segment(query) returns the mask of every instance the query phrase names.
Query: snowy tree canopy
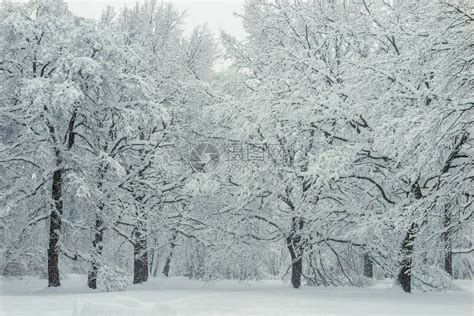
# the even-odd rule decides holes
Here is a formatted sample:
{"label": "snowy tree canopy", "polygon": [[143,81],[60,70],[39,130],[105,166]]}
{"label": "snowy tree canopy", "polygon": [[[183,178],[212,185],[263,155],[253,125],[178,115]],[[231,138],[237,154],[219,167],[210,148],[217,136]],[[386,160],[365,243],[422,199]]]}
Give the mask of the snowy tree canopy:
{"label": "snowy tree canopy", "polygon": [[[124,290],[133,274],[133,283],[142,283],[159,274],[209,280],[283,278],[295,286],[367,286],[376,278],[392,278],[405,291],[454,289],[453,279],[472,278],[473,146],[474,79],[472,54],[474,7],[467,1],[341,1],[319,0],[295,1],[247,1],[241,19],[247,35],[241,42],[224,32],[216,38],[205,25],[185,33],[184,14],[168,3],[149,1],[116,10],[108,7],[97,21],[74,16],[62,0],[44,0],[25,3],[5,2],[0,5],[0,267],[4,276],[34,274],[47,276],[49,286],[57,287],[66,273],[82,273],[90,289]],[[231,66],[218,72],[214,66],[224,58]]]}

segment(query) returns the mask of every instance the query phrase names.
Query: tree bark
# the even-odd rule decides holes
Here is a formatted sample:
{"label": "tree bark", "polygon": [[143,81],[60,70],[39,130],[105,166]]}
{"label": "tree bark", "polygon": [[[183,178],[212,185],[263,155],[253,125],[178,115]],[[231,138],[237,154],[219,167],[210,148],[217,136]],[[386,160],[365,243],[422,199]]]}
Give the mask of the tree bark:
{"label": "tree bark", "polygon": [[301,286],[301,282],[302,268],[303,268],[302,264],[302,260],[301,256],[299,257],[292,257],[293,262],[292,263],[292,274],[291,281],[294,288],[298,288]]}
{"label": "tree bark", "polygon": [[170,243],[170,251],[166,259],[165,264],[163,269],[163,273],[167,278],[169,275],[170,265],[172,258],[174,249],[176,245],[175,243],[178,235],[177,232],[174,232]]}
{"label": "tree bark", "polygon": [[446,230],[443,235],[445,252],[444,250],[444,269],[452,278],[453,276],[452,249],[452,245],[451,236],[452,234],[450,229],[449,228],[450,225],[452,220],[451,215],[449,211],[449,206],[445,206],[444,219],[444,225],[446,229]]}
{"label": "tree bark", "polygon": [[447,250],[445,254],[444,267],[446,272],[452,277],[453,277],[453,268],[452,257],[453,259],[452,252],[449,250]]}
{"label": "tree bark", "polygon": [[[417,227],[419,226],[415,223],[411,223],[409,228],[402,243],[401,255],[400,260],[400,268],[397,280],[404,292],[411,293],[412,267],[412,258]],[[412,187],[412,191],[414,198],[418,200],[422,198],[421,188],[417,180]]]}
{"label": "tree bark", "polygon": [[133,282],[134,284],[146,282],[148,278],[149,273],[148,266],[148,260],[147,243],[146,236],[144,236],[140,230],[140,228],[136,228],[135,232],[134,255],[134,275]]}
{"label": "tree bark", "polygon": [[303,265],[302,259],[304,252],[301,235],[301,231],[304,225],[304,221],[300,218],[292,218],[292,227],[290,235],[287,238],[287,246],[289,250],[292,263],[291,269],[292,273],[291,281],[294,288],[299,288],[301,285],[301,280]]}
{"label": "tree bark", "polygon": [[[145,195],[143,192],[134,192],[134,197],[139,205],[136,214],[136,224],[134,230],[134,241],[135,239],[134,248],[134,273],[133,282],[134,284],[146,282],[148,278],[149,274],[148,256],[147,233],[148,216],[142,205]],[[145,170],[150,166],[150,162],[148,162],[145,167],[139,170],[138,177],[140,180],[144,180],[145,176],[144,175]],[[144,162],[143,150],[139,150],[141,161],[143,164]],[[139,136],[140,141],[145,139],[143,131],[142,131]]]}
{"label": "tree bark", "polygon": [[[103,225],[103,221],[100,214],[97,214],[95,224],[95,234],[93,242],[93,255],[91,263],[91,267],[88,273],[88,287],[92,289],[97,289],[97,276],[100,265],[100,257],[102,253],[103,245],[102,243],[103,239],[103,234],[104,230]],[[100,210],[103,210],[103,207],[99,207]]]}
{"label": "tree bark", "polygon": [[[60,149],[59,149],[54,126],[48,121],[46,123],[48,127],[51,138],[56,145],[54,150],[56,161],[56,169],[53,174],[52,189],[52,198],[53,206],[50,217],[50,225],[48,249],[47,253],[48,257],[48,287],[56,287],[60,286],[59,263],[59,250],[58,243],[62,225],[63,201],[62,193],[63,179],[63,162]],[[70,150],[74,144],[75,136],[74,129],[77,112],[77,108],[75,108],[72,113],[68,126],[67,135],[67,150]],[[48,108],[44,106],[45,112],[48,112]]]}
{"label": "tree bark", "polygon": [[400,269],[397,280],[400,285],[405,292],[410,293],[411,291],[411,275],[412,263],[413,245],[415,238],[416,223],[412,223],[403,241],[402,246],[402,253],[400,263]]}
{"label": "tree bark", "polygon": [[373,278],[373,262],[368,253],[365,253],[363,256],[363,265],[364,263],[363,270],[363,275],[368,278]]}
{"label": "tree bark", "polygon": [[58,244],[62,223],[61,217],[63,208],[62,195],[62,182],[63,170],[59,169],[61,164],[59,157],[56,165],[58,169],[53,173],[52,192],[53,208],[50,217],[49,245],[48,252],[48,287],[56,287],[60,286],[60,280],[58,264],[59,262],[59,249]]}

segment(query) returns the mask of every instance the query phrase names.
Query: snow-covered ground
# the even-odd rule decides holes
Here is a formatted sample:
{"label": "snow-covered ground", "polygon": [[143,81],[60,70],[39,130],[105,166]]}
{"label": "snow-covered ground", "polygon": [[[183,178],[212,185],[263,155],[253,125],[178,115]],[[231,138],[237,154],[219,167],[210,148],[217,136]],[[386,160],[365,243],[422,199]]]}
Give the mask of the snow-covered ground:
{"label": "snow-covered ground", "polygon": [[369,288],[319,288],[307,287],[295,290],[278,280],[255,282],[244,282],[230,281],[208,282],[194,281],[181,278],[159,279],[152,279],[144,285],[131,286],[126,292],[95,292],[84,287],[85,277],[78,275],[69,275],[61,288],[45,288],[46,281],[28,276],[22,280],[1,278],[0,316],[32,315],[36,316],[49,315],[65,316],[122,315],[140,316],[145,315],[286,315],[428,315],[472,315],[473,291],[471,281],[459,282],[463,290],[440,293],[420,293],[406,294],[393,287],[390,281],[380,282]]}

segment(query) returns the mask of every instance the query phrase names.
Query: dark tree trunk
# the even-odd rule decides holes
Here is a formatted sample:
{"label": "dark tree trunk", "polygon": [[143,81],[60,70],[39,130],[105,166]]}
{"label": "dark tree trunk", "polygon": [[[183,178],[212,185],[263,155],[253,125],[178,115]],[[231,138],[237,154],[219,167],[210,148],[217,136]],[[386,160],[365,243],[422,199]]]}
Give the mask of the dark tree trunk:
{"label": "dark tree trunk", "polygon": [[[50,217],[49,245],[48,252],[48,287],[56,287],[60,286],[60,280],[58,264],[59,260],[59,252],[58,243],[62,224],[62,220],[61,218],[63,206],[62,197],[62,169],[57,169],[53,175],[52,192],[53,208]],[[57,168],[60,168],[61,163],[58,158],[57,164]]]}
{"label": "dark tree trunk", "polygon": [[[54,150],[56,161],[56,169],[53,174],[52,191],[52,196],[53,208],[50,217],[50,226],[48,250],[48,287],[56,287],[60,286],[59,265],[59,249],[58,244],[62,225],[63,199],[62,195],[63,177],[63,163],[60,150],[57,146],[58,142],[54,126],[47,121],[46,123],[48,127],[51,138],[56,145]],[[67,133],[67,150],[70,150],[74,144],[75,136],[74,130],[77,113],[77,108],[75,108],[69,121]],[[44,106],[45,112],[48,112],[48,108]]]}
{"label": "dark tree trunk", "polygon": [[287,245],[290,255],[292,262],[291,270],[292,274],[291,281],[294,288],[299,288],[301,285],[301,280],[303,265],[302,259],[304,252],[301,235],[301,231],[304,225],[304,221],[300,218],[292,218],[292,229],[290,234],[287,238]]}
{"label": "dark tree trunk", "polygon": [[[94,232],[94,238],[92,244],[93,248],[92,253],[91,267],[88,273],[88,287],[92,289],[97,289],[97,276],[100,266],[100,258],[102,254],[103,246],[103,237],[105,228],[103,227],[104,223],[102,218],[105,205],[103,200],[99,200],[95,216]],[[108,164],[104,166],[100,166],[98,170],[98,174],[100,180],[97,185],[98,190],[101,191],[103,186],[103,182],[105,174],[108,168]]]}
{"label": "dark tree trunk", "polygon": [[363,257],[363,275],[368,278],[373,278],[373,262],[369,254],[367,253],[365,253]]}
{"label": "dark tree trunk", "polygon": [[97,281],[98,265],[96,261],[92,261],[91,266],[91,268],[88,273],[88,287],[92,289],[97,289]]}
{"label": "dark tree trunk", "polygon": [[[146,282],[149,275],[147,233],[148,216],[142,205],[145,195],[143,192],[134,192],[134,198],[139,204],[136,214],[136,224],[134,230],[134,273],[133,282],[134,284]],[[151,165],[149,163],[138,172],[138,178],[142,180],[144,179],[144,171]],[[140,149],[141,162],[144,163],[144,152]],[[144,134],[142,131],[139,136],[140,141],[145,139]]]}
{"label": "dark tree trunk", "polygon": [[452,252],[449,250],[448,249],[445,255],[444,266],[446,272],[452,277],[453,277],[453,269],[452,256]]}
{"label": "dark tree trunk", "polygon": [[178,235],[177,232],[174,232],[170,243],[170,251],[166,259],[165,264],[163,269],[163,273],[167,278],[169,275],[169,271],[174,249],[176,245],[175,243]]}
{"label": "dark tree trunk", "polygon": [[452,219],[451,220],[450,208],[449,206],[445,206],[444,221],[444,225],[446,229],[445,233],[443,235],[445,251],[444,252],[444,269],[452,278],[453,276],[452,249],[451,230],[449,229]]}
{"label": "dark tree trunk", "polygon": [[411,275],[412,263],[413,245],[415,238],[415,231],[417,225],[413,223],[410,227],[403,241],[402,246],[402,252],[400,262],[400,269],[397,280],[400,285],[405,292],[410,293],[411,291]]}
{"label": "dark tree trunk", "polygon": [[302,258],[300,257],[296,257],[298,258],[292,258],[292,272],[291,281],[294,288],[298,288],[301,286],[302,266]]}
{"label": "dark tree trunk", "polygon": [[[398,275],[397,280],[404,292],[411,293],[411,286],[412,258],[414,246],[414,243],[418,226],[416,223],[412,223],[409,228],[402,243],[401,255],[400,260],[400,270]],[[414,198],[418,200],[422,198],[421,188],[417,179],[417,181],[412,185],[412,191]]]}
{"label": "dark tree trunk", "polygon": [[[103,221],[100,214],[97,214],[95,224],[95,233],[93,243],[93,255],[91,263],[91,268],[88,273],[88,287],[92,289],[97,289],[97,274],[100,266],[99,262],[103,247],[103,236],[104,230],[103,225]],[[100,210],[103,210],[103,207],[99,207]]]}
{"label": "dark tree trunk", "polygon": [[145,236],[141,233],[140,228],[135,229],[134,257],[134,275],[133,282],[134,284],[146,282],[149,274],[148,263],[147,241]]}

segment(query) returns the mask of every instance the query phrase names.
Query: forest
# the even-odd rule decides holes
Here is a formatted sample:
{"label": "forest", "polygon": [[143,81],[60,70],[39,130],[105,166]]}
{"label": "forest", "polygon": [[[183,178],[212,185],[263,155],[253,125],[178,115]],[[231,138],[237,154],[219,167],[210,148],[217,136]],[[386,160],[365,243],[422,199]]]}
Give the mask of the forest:
{"label": "forest", "polygon": [[[21,3],[6,1],[0,5],[0,275],[6,278],[37,275],[45,287],[60,287],[66,274],[81,274],[81,283],[99,291],[118,291],[153,278],[181,277],[196,280],[283,280],[292,288],[327,287],[367,287],[382,279],[391,279],[398,292],[424,292],[454,290],[456,280],[472,280],[473,258],[473,217],[474,7],[470,1],[432,0],[401,1],[355,0],[249,0],[239,15],[247,35],[242,41],[223,31],[214,35],[205,24],[185,33],[184,14],[167,2],[145,1],[118,10],[108,6],[98,20],[74,16],[62,0],[38,0]],[[216,70],[223,61],[230,65]]]}

